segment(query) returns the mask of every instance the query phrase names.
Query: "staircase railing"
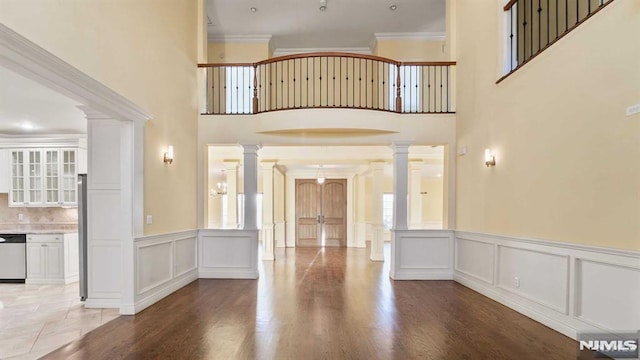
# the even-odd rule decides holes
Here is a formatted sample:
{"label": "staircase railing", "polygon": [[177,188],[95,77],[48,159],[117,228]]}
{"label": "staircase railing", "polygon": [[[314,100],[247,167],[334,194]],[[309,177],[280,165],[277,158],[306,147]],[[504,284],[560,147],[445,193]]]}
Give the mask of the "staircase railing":
{"label": "staircase railing", "polygon": [[455,62],[402,62],[375,56],[332,52],[299,54],[274,58],[254,63],[199,64],[198,67],[204,69],[206,98],[203,114],[254,114],[271,111],[312,108],[339,108],[362,109],[407,113],[453,113],[455,108],[453,87],[455,78]]}
{"label": "staircase railing", "polygon": [[615,0],[511,0],[504,7],[507,24],[507,47],[506,52],[507,74],[497,82],[499,82],[534,58],[553,44]]}

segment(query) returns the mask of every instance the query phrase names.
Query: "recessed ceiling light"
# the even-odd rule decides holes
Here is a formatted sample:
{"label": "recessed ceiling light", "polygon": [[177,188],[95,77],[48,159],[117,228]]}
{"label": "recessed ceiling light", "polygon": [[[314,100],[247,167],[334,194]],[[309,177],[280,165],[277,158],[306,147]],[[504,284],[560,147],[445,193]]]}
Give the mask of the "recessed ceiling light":
{"label": "recessed ceiling light", "polygon": [[30,130],[34,129],[34,128],[33,124],[26,122],[24,122],[20,124],[20,127],[25,130]]}
{"label": "recessed ceiling light", "polygon": [[392,11],[394,11],[399,7],[395,4],[391,4],[393,5],[390,5],[389,9]]}
{"label": "recessed ceiling light", "polygon": [[258,9],[256,7],[252,7],[251,6],[250,11],[255,13],[255,11],[256,13]]}

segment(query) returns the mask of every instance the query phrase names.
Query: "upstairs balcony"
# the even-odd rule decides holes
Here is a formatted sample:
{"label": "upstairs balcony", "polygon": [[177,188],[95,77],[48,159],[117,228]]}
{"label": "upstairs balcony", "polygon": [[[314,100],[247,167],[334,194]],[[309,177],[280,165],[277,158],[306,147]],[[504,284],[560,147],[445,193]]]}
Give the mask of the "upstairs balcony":
{"label": "upstairs balcony", "polygon": [[455,114],[455,62],[403,62],[381,57],[349,53],[322,52],[299,54],[273,58],[254,63],[215,63],[197,65],[204,71],[206,100],[201,115],[249,115],[283,110],[325,108],[344,109],[360,109],[407,114]]}

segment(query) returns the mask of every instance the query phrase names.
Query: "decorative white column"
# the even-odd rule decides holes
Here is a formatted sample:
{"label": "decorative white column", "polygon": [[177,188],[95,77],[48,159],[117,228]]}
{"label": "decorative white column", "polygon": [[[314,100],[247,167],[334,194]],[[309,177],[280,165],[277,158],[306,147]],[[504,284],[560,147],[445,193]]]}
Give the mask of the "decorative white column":
{"label": "decorative white column", "polygon": [[356,207],[357,208],[356,215],[357,213],[356,222],[356,246],[360,248],[366,248],[366,225],[365,221],[366,203],[366,196],[367,198],[365,183],[366,185],[366,179],[364,175],[357,175]]}
{"label": "decorative white column", "polygon": [[285,247],[286,236],[285,207],[285,200],[286,196],[285,185],[285,175],[281,167],[275,167],[274,172],[274,220],[275,226],[274,234],[275,247]]}
{"label": "decorative white column", "polygon": [[135,314],[135,254],[134,237],[143,235],[143,175],[142,171],[144,134],[144,122],[122,121],[80,105],[87,120],[88,167],[87,172],[87,265],[88,297],[85,303],[86,308],[120,308],[120,314]]}
{"label": "decorative white column", "polygon": [[422,173],[424,166],[422,162],[413,161],[409,163],[409,199],[408,197],[409,205],[409,229],[418,229],[422,228],[422,214],[423,202],[422,204],[423,197],[421,193]]}
{"label": "decorative white column", "polygon": [[373,176],[373,192],[372,197],[373,219],[372,228],[373,226],[373,238],[371,244],[371,249],[370,260],[375,261],[384,261],[384,237],[383,214],[383,202],[384,180],[384,162],[373,162],[371,165]]}
{"label": "decorative white column", "polygon": [[269,162],[261,162],[263,185],[262,208],[263,206],[262,214],[263,218],[262,222],[263,244],[263,260],[267,261],[271,261],[275,259],[274,254],[274,190],[274,168],[276,163],[271,161]]}
{"label": "decorative white column", "polygon": [[238,228],[237,191],[237,183],[239,162],[233,161],[225,161],[224,163],[227,188],[227,218],[226,223],[223,224],[224,228],[229,229],[236,229]]}
{"label": "decorative white column", "polygon": [[257,176],[258,160],[257,162],[259,146],[250,144],[243,144],[244,166],[243,165],[244,173],[244,230],[258,230],[257,221]]}
{"label": "decorative white column", "polygon": [[409,143],[392,143],[392,149],[394,150],[393,161],[393,179],[394,199],[393,214],[394,212],[393,229],[396,230],[407,230],[407,214],[408,176],[408,153]]}

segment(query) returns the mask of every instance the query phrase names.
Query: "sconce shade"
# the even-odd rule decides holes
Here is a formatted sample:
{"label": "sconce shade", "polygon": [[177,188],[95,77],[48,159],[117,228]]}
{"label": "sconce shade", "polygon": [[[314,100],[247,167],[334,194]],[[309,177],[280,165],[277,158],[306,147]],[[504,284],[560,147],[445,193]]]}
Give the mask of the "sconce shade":
{"label": "sconce shade", "polygon": [[174,150],[173,146],[168,146],[167,150],[164,154],[164,163],[167,164],[172,164],[174,157]]}
{"label": "sconce shade", "polygon": [[484,160],[485,160],[485,164],[487,167],[491,166],[495,166],[496,164],[494,155],[490,149],[485,149]]}

